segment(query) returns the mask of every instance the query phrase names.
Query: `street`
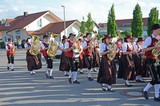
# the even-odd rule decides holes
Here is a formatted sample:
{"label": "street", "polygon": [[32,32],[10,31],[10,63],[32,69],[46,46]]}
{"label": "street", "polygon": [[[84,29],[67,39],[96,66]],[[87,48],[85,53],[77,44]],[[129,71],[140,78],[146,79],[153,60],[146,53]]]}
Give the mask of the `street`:
{"label": "street", "polygon": [[[6,57],[5,50],[4,49],[0,49],[0,102],[0,106],[159,106],[160,104],[159,102],[155,102],[153,98],[154,96],[153,88],[149,90],[149,94],[150,98],[149,100],[145,100],[141,91],[143,88],[147,83],[135,83],[133,80],[133,87],[126,87],[124,84],[124,80],[122,79],[117,79],[117,84],[113,85],[113,90],[114,88],[115,92],[103,91],[102,90],[99,84],[96,82],[97,74],[96,72],[91,73],[94,77],[94,81],[88,81],[87,78],[87,71],[85,71],[85,74],[79,74],[78,72],[78,79],[80,82],[80,84],[69,84],[68,81],[68,77],[64,76],[62,72],[58,70],[59,68],[59,59],[54,59],[54,64],[53,73],[54,79],[47,79],[45,75],[45,62],[46,61],[42,60],[43,64],[43,68],[39,70],[36,70],[36,75],[30,75],[28,71],[27,70],[25,58],[25,51],[23,50],[18,50],[15,55],[15,71],[8,71],[6,67],[7,63],[7,59]],[[149,81],[151,79],[149,78],[145,78],[145,81]]]}

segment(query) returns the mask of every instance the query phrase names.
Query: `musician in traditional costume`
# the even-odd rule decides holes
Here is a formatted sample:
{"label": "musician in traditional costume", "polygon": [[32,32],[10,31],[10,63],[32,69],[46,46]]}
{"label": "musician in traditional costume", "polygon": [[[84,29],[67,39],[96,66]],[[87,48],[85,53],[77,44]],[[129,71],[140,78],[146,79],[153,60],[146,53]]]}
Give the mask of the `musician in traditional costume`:
{"label": "musician in traditional costume", "polygon": [[136,82],[144,82],[142,79],[143,70],[142,57],[143,55],[141,51],[143,42],[144,41],[143,38],[138,38],[138,39],[134,45],[133,45],[135,53],[136,54],[133,54],[134,61],[136,74],[136,79],[135,77]]}
{"label": "musician in traditional costume", "polygon": [[100,66],[98,74],[97,82],[101,84],[102,90],[105,91],[107,90],[111,92],[115,92],[114,91],[112,88],[112,84],[115,84],[116,82],[116,67],[114,62],[114,58],[111,59],[108,54],[116,54],[116,51],[115,53],[111,50],[109,50],[109,46],[112,44],[110,44],[111,40],[109,35],[105,35],[104,38],[105,38],[105,42],[101,44],[100,48],[100,52],[102,56],[100,64]]}
{"label": "musician in traditional costume", "polygon": [[130,84],[129,80],[134,80],[135,67],[134,63],[133,56],[132,56],[134,52],[134,50],[133,46],[131,42],[132,42],[132,36],[128,35],[130,36],[126,36],[126,38],[125,38],[123,43],[122,46],[122,65],[123,77],[125,80],[125,84],[127,87],[131,87],[133,85],[131,84]]}
{"label": "musician in traditional costume", "polygon": [[[30,75],[35,75],[35,71],[33,70],[37,70],[41,68],[42,68],[41,57],[40,50],[40,46],[41,46],[39,43],[39,47],[36,47],[36,43],[34,47],[31,45],[33,45],[33,41],[34,39],[27,38],[26,41],[25,45],[24,45],[26,52],[26,59],[28,71],[30,72]],[[32,54],[30,50],[33,49],[37,49],[35,48],[39,48],[39,49],[36,54]]]}
{"label": "musician in traditional costume", "polygon": [[50,39],[49,35],[44,35],[43,38],[43,40],[41,44],[41,50],[42,54],[46,61],[47,66],[46,73],[46,77],[49,78],[54,79],[53,74],[52,76],[53,72],[53,57],[48,56],[47,51],[49,48]]}
{"label": "musician in traditional costume", "polygon": [[97,67],[99,67],[100,63],[100,44],[98,40],[97,39],[94,43],[94,46],[92,54],[93,56],[93,60],[92,65],[93,71],[98,72],[96,68]]}
{"label": "musician in traditional costume", "polygon": [[67,40],[68,39],[64,36],[63,35],[62,42],[60,42],[59,46],[59,50],[63,51],[62,52],[60,59],[60,61],[59,70],[64,72],[64,76],[69,76],[67,70],[66,72],[67,68],[67,61],[65,53],[66,53],[64,47],[65,47],[65,43]]}
{"label": "musician in traditional costume", "polygon": [[156,101],[160,101],[160,97],[159,93],[160,87],[160,64],[158,56],[159,56],[160,52],[160,45],[158,40],[158,36],[160,36],[160,24],[154,24],[152,27],[152,35],[151,35],[146,38],[142,47],[144,49],[141,51],[145,52],[145,56],[147,57],[146,62],[148,68],[150,72],[152,79],[146,86],[143,90],[144,95],[145,99],[149,99],[148,95],[148,91],[153,85],[154,87],[155,94],[154,99]]}
{"label": "musician in traditional costume", "polygon": [[83,42],[82,46],[83,44],[83,49],[85,61],[86,65],[88,69],[88,79],[89,81],[93,81],[94,80],[91,75],[92,69],[93,56],[92,55],[93,50],[92,37],[91,33],[86,33],[87,40]]}
{"label": "musician in traditional costume", "polygon": [[71,83],[80,84],[80,83],[77,79],[77,73],[79,61],[79,53],[74,52],[74,49],[76,49],[75,44],[76,43],[75,40],[75,35],[72,33],[70,33],[68,39],[68,40],[65,44],[65,48],[64,48],[66,52],[67,64],[68,62],[67,67],[68,70],[67,70],[69,73],[69,79],[68,80],[71,85]]}
{"label": "musician in traditional costume", "polygon": [[8,61],[7,69],[13,71],[14,71],[14,56],[16,48],[12,42],[11,43],[11,39],[8,39],[8,41],[6,45],[6,53]]}

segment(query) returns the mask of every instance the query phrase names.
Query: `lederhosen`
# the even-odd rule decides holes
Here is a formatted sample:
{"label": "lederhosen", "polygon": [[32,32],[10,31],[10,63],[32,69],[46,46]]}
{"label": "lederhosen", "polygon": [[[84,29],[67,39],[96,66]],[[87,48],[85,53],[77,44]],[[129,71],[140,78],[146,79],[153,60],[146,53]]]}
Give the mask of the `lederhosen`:
{"label": "lederhosen", "polygon": [[[130,80],[133,79],[131,80],[136,79],[134,77],[136,76],[134,75],[135,67],[134,62],[132,54],[123,54],[122,52],[122,69],[123,73],[121,74],[123,74],[123,78],[126,79],[127,79],[127,77],[131,71],[132,73]],[[127,52],[131,52],[133,49],[134,48],[130,48],[127,43]],[[129,65],[132,64],[131,66]]]}
{"label": "lederhosen", "polygon": [[[67,64],[67,70],[65,71],[70,71],[71,69],[72,72],[76,72],[78,69],[79,61],[79,57],[74,57],[74,55],[73,50],[66,52]],[[69,48],[71,48],[73,44],[72,42],[68,41],[69,45]]]}
{"label": "lederhosen", "polygon": [[[53,58],[48,56],[47,53],[47,49],[45,50],[41,50],[42,53],[45,59],[47,64],[47,68],[48,68],[52,69],[53,67]],[[44,41],[43,44],[46,49],[47,48],[49,47],[49,44],[46,44]]]}
{"label": "lederhosen", "polygon": [[[160,84],[160,63],[156,61],[159,59],[156,59],[156,57],[152,55],[152,50],[150,51],[145,52],[145,56],[147,57],[146,61],[147,67],[150,72],[152,79],[150,83],[153,85],[156,84]],[[152,37],[153,36],[150,36],[152,40],[150,46],[147,47],[152,47],[156,45],[158,41],[157,39]]]}
{"label": "lederhosen", "polygon": [[[92,68],[92,60],[93,62],[92,52],[89,51],[88,48],[85,50],[83,50],[84,54],[85,61],[86,65],[89,70]],[[91,45],[90,44],[90,41],[85,41],[87,42],[87,46]]]}
{"label": "lederhosen", "polygon": [[[31,55],[29,52],[29,49],[26,53],[26,58],[28,71],[38,70],[38,69],[42,68],[41,58],[41,54],[40,53],[36,56]],[[28,45],[27,43],[28,47],[32,46],[28,43]]]}
{"label": "lederhosen", "polygon": [[[100,66],[97,79],[97,82],[102,84],[103,83],[111,85],[111,84],[115,84],[116,82],[116,68],[114,60],[109,60],[107,56],[107,53],[106,55],[102,55],[101,61],[100,62]],[[107,47],[106,50],[107,52]]]}
{"label": "lederhosen", "polygon": [[93,60],[92,64],[92,68],[99,67],[100,63],[100,57],[98,51],[95,49],[100,48],[96,46],[94,49],[94,52],[92,52]]}
{"label": "lederhosen", "polygon": [[[8,64],[11,64],[9,63],[14,64],[14,54],[12,50],[11,51],[11,46],[8,44],[7,43],[8,51],[6,51],[7,58],[8,60]],[[13,47],[13,44],[12,45]]]}
{"label": "lederhosen", "polygon": [[[142,75],[143,71],[142,62],[142,54],[136,53],[138,54],[133,54],[133,57],[135,66],[136,76],[138,75]],[[140,48],[138,44],[136,44],[136,45],[138,49],[139,50],[140,50]],[[139,52],[140,51],[138,51],[138,52]]]}

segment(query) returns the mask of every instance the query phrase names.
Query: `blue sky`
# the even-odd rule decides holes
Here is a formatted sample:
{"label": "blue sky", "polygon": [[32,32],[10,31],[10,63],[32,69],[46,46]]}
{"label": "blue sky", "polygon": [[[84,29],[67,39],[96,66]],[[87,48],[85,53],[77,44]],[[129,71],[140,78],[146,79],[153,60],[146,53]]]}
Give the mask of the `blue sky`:
{"label": "blue sky", "polygon": [[148,15],[150,11],[151,8],[156,7],[160,10],[160,0],[0,0],[0,19],[5,18],[13,18],[19,15],[22,15],[24,11],[27,11],[29,13],[33,13],[43,11],[50,10],[55,14],[62,19],[63,19],[63,9],[60,5],[64,5],[66,9],[66,20],[78,19],[81,22],[83,15],[85,19],[86,19],[88,13],[91,12],[93,20],[94,20],[98,23],[103,22],[107,22],[107,18],[108,12],[111,7],[111,6],[114,2],[115,8],[116,19],[125,19],[132,18],[132,16],[133,10],[136,4],[139,3],[141,7],[143,15],[143,17],[148,17]]}

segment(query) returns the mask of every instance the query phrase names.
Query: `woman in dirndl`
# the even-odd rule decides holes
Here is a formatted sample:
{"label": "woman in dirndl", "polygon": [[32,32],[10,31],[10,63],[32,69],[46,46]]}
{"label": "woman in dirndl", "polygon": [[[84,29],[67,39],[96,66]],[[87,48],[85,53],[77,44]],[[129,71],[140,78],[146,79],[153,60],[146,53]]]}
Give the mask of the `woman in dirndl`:
{"label": "woman in dirndl", "polygon": [[125,84],[127,87],[131,87],[133,85],[131,84],[130,84],[129,80],[134,80],[135,74],[135,66],[133,56],[133,54],[135,54],[132,43],[131,44],[132,38],[132,36],[128,35],[130,36],[126,36],[122,45],[122,65],[123,77],[125,80]]}
{"label": "woman in dirndl", "polygon": [[107,91],[107,90],[111,92],[115,92],[114,91],[112,88],[112,84],[115,84],[116,82],[116,67],[114,61],[114,59],[112,60],[109,59],[107,55],[108,53],[112,53],[113,52],[108,49],[108,45],[110,44],[110,37],[109,35],[105,35],[104,37],[105,39],[104,43],[101,43],[100,48],[100,52],[102,56],[100,64],[100,66],[98,74],[97,82],[100,83],[103,91]]}

